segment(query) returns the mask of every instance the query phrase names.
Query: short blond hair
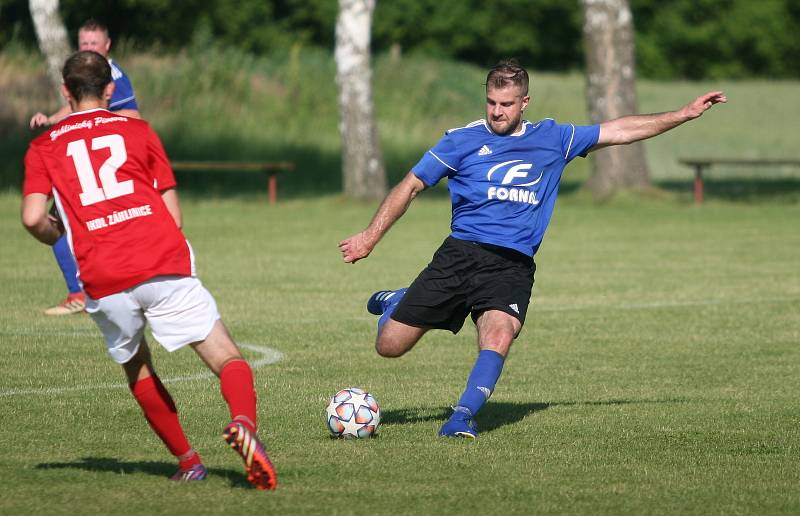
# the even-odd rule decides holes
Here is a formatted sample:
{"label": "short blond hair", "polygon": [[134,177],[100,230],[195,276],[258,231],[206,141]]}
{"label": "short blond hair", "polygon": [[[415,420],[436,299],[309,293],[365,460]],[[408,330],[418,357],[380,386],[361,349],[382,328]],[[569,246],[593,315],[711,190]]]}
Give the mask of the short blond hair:
{"label": "short blond hair", "polygon": [[79,28],[79,32],[82,31],[96,31],[103,32],[108,38],[109,32],[108,28],[106,24],[94,18],[90,18],[83,23]]}
{"label": "short blond hair", "polygon": [[486,89],[505,88],[512,85],[519,87],[523,97],[528,94],[529,81],[529,77],[527,72],[514,58],[501,61],[489,70],[486,80]]}

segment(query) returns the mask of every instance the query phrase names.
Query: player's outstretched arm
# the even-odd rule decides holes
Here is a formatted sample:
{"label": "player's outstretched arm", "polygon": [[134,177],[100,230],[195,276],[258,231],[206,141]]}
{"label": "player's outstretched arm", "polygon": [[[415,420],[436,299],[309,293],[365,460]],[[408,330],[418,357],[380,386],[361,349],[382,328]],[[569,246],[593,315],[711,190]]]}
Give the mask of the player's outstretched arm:
{"label": "player's outstretched arm", "polygon": [[39,193],[33,193],[25,196],[22,201],[21,216],[22,222],[26,229],[38,240],[49,245],[53,245],[60,238],[62,231],[57,220],[49,216],[47,210],[47,195]]}
{"label": "player's outstretched arm", "polygon": [[679,110],[655,114],[635,115],[627,116],[601,123],[598,144],[591,149],[593,150],[612,145],[627,144],[646,139],[663,133],[686,122],[699,117],[715,104],[727,102],[727,98],[722,91],[713,91],[700,96]]}
{"label": "player's outstretched arm", "polygon": [[343,261],[347,263],[353,263],[368,256],[383,236],[389,229],[405,212],[416,195],[424,189],[425,185],[413,172],[409,172],[402,181],[391,190],[381,204],[368,227],[364,230],[340,242],[339,247],[343,257]]}

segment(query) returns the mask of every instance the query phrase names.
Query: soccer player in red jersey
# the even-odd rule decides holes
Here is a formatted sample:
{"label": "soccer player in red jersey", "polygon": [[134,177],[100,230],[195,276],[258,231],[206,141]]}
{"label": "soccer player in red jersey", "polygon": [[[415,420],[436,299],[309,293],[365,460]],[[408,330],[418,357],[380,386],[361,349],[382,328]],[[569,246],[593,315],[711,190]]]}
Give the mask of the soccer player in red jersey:
{"label": "soccer player in red jersey", "polygon": [[[92,50],[99,53],[108,59],[112,72],[112,78],[115,84],[113,96],[109,100],[108,109],[117,114],[135,118],[141,118],[133,87],[131,81],[123,69],[109,57],[112,42],[108,28],[104,23],[94,19],[89,19],[80,26],[78,33],[78,50]],[[52,250],[65,281],[68,293],[66,298],[43,311],[47,315],[69,315],[83,312],[85,308],[85,294],[82,290],[77,275],[77,268],[66,237],[62,237],[53,245]],[[38,111],[30,120],[31,129],[53,125],[64,119],[72,111],[68,103],[56,112],[49,116]]]}
{"label": "soccer player in red jersey", "polygon": [[[222,323],[214,299],[195,275],[192,250],[181,231],[181,215],[173,173],[159,138],[146,122],[112,113],[106,109],[114,88],[110,66],[103,56],[90,50],[73,54],[63,66],[63,93],[71,105],[72,114],[33,141],[26,153],[21,222],[36,239],[51,245],[65,232],[78,262],[79,276],[87,296],[86,309],[103,333],[111,359],[122,365],[133,394],[151,427],[180,463],[173,480],[202,480],[208,474],[198,454],[190,445],[179,422],[176,406],[155,372],[143,332],[148,321],[154,337],[169,352],[189,345],[219,378],[222,395],[229,406],[232,422],[223,431],[224,440],[244,459],[249,481],[261,490],[276,487],[276,472],[256,434],[256,399],[252,371]],[[61,219],[49,216],[46,205],[51,194],[54,198]]]}

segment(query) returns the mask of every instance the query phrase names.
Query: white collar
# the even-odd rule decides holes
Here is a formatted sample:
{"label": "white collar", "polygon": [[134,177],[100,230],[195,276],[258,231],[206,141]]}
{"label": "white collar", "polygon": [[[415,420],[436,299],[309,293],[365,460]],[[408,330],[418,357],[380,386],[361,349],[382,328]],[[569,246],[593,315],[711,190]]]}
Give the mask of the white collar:
{"label": "white collar", "polygon": [[[527,125],[531,123],[527,120],[522,120],[521,124],[520,129],[509,135],[505,135],[508,136],[517,137],[525,135]],[[487,130],[493,135],[498,136],[491,128],[487,120],[484,118],[484,125]]]}

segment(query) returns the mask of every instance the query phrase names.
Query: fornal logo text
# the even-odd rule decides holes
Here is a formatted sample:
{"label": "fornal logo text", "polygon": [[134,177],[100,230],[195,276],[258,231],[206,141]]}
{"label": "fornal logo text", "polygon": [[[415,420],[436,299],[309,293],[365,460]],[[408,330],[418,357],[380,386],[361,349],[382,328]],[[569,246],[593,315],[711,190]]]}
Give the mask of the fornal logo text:
{"label": "fornal logo text", "polygon": [[522,163],[522,160],[511,160],[496,165],[489,170],[487,174],[487,180],[492,181],[492,175],[499,171],[505,171],[503,178],[500,184],[509,186],[492,186],[488,188],[487,197],[489,200],[496,199],[502,201],[521,202],[536,205],[539,201],[536,196],[536,192],[527,188],[539,183],[544,175],[542,171],[536,179],[529,181],[529,171],[533,168],[533,164],[527,163]]}

